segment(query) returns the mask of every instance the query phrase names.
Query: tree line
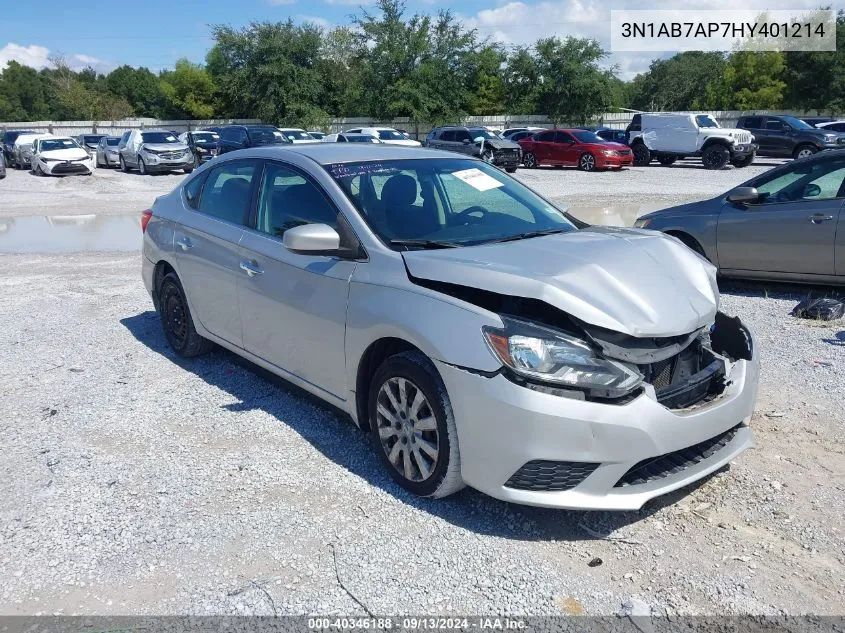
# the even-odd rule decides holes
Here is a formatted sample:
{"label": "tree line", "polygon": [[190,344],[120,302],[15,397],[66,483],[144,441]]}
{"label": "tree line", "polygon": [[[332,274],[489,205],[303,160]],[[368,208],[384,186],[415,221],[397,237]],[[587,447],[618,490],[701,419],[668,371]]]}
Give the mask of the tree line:
{"label": "tree line", "polygon": [[475,30],[466,28],[450,11],[408,15],[403,0],[379,0],[373,12],[362,8],[349,25],[328,30],[311,23],[254,23],[239,29],[224,25],[212,26],[214,42],[203,65],[180,59],[172,69],[154,73],[143,67],[121,66],[104,75],[88,68],[75,73],[61,57],[52,59],[52,66],[39,71],[13,61],[0,73],[0,121],[57,120],[114,120],[132,116],[168,119],[255,118],[281,125],[308,127],[326,126],[333,117],[365,116],[383,120],[399,117],[430,123],[454,122],[466,115],[545,114],[555,123],[583,124],[601,113],[615,109],[664,110],[720,109],[725,110],[788,109],[821,113],[845,111],[845,12],[837,17],[837,52],[735,52],[731,54],[688,52],[652,62],[648,70],[627,83],[616,76],[617,69],[603,66],[608,54],[595,40],[573,37],[540,39],[532,46],[507,47],[481,38]]}

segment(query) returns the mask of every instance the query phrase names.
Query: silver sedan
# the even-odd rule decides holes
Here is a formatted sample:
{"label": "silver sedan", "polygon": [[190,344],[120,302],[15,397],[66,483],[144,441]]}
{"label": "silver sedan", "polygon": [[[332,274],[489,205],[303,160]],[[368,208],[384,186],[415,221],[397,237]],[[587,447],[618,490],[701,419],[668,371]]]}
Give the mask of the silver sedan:
{"label": "silver sedan", "polygon": [[805,283],[845,283],[845,215],[842,210],[845,199],[845,150],[828,150],[773,169],[715,198],[650,213],[638,219],[634,226],[662,231],[676,237],[717,266],[723,276],[780,280]]}
{"label": "silver sedan", "polygon": [[179,356],[196,356],[219,344],[344,410],[371,437],[374,450],[397,484],[418,495],[442,497],[468,485],[503,500],[555,508],[636,509],[650,499],[707,476],[754,444],[748,423],[754,407],[760,361],[747,327],[719,312],[715,268],[676,240],[651,231],[586,226],[512,178],[477,159],[439,151],[381,145],[319,144],[237,150],[202,166],[170,194],[160,197],[143,217],[143,279],[161,319],[166,339]]}

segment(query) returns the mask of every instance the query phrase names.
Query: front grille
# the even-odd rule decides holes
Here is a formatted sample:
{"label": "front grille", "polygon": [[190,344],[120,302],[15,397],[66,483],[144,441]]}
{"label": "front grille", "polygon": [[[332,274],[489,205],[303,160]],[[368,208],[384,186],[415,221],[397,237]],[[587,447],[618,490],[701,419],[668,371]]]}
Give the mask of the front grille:
{"label": "front grille", "polygon": [[531,460],[514,473],[504,485],[508,488],[533,491],[560,491],[569,490],[580,484],[598,467],[599,463],[575,462],[563,462],[539,460]]}
{"label": "front grille", "polygon": [[71,163],[69,164],[63,163],[58,165],[54,166],[51,173],[55,175],[79,173],[87,173],[89,170],[83,163]]}
{"label": "front grille", "polygon": [[688,407],[722,391],[724,387],[724,364],[702,348],[700,340],[696,339],[676,356],[646,365],[638,366],[646,381],[654,387],[658,402],[670,409],[676,409]]}
{"label": "front grille", "polygon": [[737,425],[726,432],[687,448],[644,460],[638,463],[623,475],[621,479],[615,484],[616,488],[648,483],[680,472],[699,463],[717,453],[731,442],[741,425]]}
{"label": "front grille", "polygon": [[172,160],[179,159],[183,157],[183,152],[166,152],[158,154],[159,158],[165,160]]}
{"label": "front grille", "polygon": [[631,155],[631,151],[629,150],[618,150],[614,153],[619,156],[627,156]]}
{"label": "front grille", "polygon": [[747,144],[751,143],[751,137],[750,133],[745,132],[741,132],[736,134],[736,139],[737,143],[742,144]]}

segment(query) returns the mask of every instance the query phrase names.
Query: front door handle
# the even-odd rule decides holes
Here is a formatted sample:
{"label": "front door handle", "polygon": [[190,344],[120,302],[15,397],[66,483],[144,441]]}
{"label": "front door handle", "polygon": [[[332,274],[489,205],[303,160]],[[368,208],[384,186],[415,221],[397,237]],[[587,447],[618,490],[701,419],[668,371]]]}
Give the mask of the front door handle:
{"label": "front door handle", "polygon": [[188,237],[183,236],[175,243],[184,251],[189,250],[193,245],[191,241]]}
{"label": "front door handle", "polygon": [[826,215],[819,213],[808,216],[808,220],[814,224],[818,224],[827,221],[833,220],[833,215]]}
{"label": "front door handle", "polygon": [[246,260],[242,260],[240,263],[240,269],[244,271],[249,277],[253,277],[257,275],[263,274],[264,271],[255,262]]}

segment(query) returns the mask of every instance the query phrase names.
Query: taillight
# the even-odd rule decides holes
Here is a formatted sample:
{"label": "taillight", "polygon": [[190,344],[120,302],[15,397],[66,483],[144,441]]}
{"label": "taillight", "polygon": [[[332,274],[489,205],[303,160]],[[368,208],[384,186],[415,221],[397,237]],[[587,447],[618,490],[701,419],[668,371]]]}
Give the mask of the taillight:
{"label": "taillight", "polygon": [[153,214],[152,210],[147,210],[143,211],[141,221],[141,225],[142,233],[145,233],[148,224]]}

